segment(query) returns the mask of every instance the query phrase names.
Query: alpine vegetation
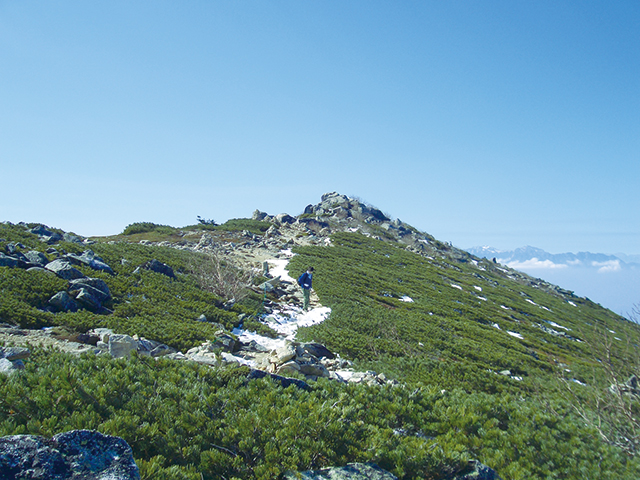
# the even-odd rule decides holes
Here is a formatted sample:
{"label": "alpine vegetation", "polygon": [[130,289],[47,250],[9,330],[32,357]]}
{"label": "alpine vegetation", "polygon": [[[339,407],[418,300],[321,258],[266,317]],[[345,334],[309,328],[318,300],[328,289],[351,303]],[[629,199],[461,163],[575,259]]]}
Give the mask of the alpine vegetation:
{"label": "alpine vegetation", "polygon": [[[16,435],[31,435],[42,445],[68,432],[91,431],[125,440],[137,468],[128,479],[221,479],[328,478],[340,471],[354,478],[446,479],[486,478],[521,479],[635,479],[640,476],[639,367],[640,326],[570,291],[452,247],[358,199],[331,192],[296,216],[255,211],[250,219],[234,219],[220,225],[198,217],[198,224],[178,228],[146,222],[131,224],[119,235],[89,238],[37,224],[0,224],[0,436],[0,448],[15,449]],[[0,470],[8,467],[11,456],[0,452]]]}

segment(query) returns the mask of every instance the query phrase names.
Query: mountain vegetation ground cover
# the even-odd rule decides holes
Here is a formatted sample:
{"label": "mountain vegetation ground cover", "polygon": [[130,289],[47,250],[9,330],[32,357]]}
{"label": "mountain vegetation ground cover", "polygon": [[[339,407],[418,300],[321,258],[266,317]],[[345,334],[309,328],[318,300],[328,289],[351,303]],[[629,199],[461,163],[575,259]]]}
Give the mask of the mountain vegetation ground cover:
{"label": "mountain vegetation ground cover", "polygon": [[[498,265],[472,258],[465,262],[410,253],[384,237],[378,240],[355,233],[334,233],[330,246],[297,247],[288,269],[294,277],[311,264],[315,267],[314,287],[322,303],[332,308],[332,316],[324,323],[298,331],[301,339],[319,341],[364,369],[371,368],[401,382],[397,387],[347,385],[321,379],[306,390],[282,386],[267,379],[247,381],[247,367],[214,369],[194,364],[136,356],[128,360],[86,355],[79,358],[50,349],[35,349],[23,372],[0,378],[0,435],[28,433],[50,436],[70,429],[89,428],[124,438],[131,446],[144,479],[276,478],[287,470],[301,471],[354,462],[374,462],[402,478],[449,478],[465,469],[468,459],[479,459],[506,479],[587,478],[637,478],[640,471],[639,459],[612,438],[607,442],[590,420],[617,421],[615,410],[606,416],[590,400],[610,386],[610,378],[600,362],[608,362],[623,378],[637,370],[638,327],[585,299],[566,296],[508,278]],[[91,245],[92,250],[114,269],[114,275],[78,266],[85,274],[105,280],[111,292],[108,315],[86,311],[52,313],[44,310],[47,300],[68,283],[46,272],[0,267],[0,321],[31,328],[64,325],[80,332],[103,325],[122,333],[142,335],[183,350],[213,338],[218,324],[230,329],[237,325],[239,312],[260,320],[261,298],[253,294],[228,311],[222,298],[202,288],[188,267],[202,254],[173,248],[138,244],[139,240],[166,241],[179,238],[178,229],[160,226]],[[13,241],[47,254],[48,246],[21,226],[1,224],[0,250]],[[175,279],[137,267],[152,259],[169,264],[177,274]],[[253,225],[261,235],[267,222],[237,221],[229,232]],[[79,254],[86,246],[62,241],[56,250]],[[201,314],[214,323],[196,321]],[[576,413],[579,405],[586,417]]]}

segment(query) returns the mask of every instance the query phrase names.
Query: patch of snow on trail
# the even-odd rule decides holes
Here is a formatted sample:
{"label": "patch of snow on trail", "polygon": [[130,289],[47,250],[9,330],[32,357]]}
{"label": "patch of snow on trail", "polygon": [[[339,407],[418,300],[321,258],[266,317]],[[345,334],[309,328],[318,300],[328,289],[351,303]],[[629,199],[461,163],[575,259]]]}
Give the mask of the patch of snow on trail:
{"label": "patch of snow on trail", "polygon": [[269,273],[275,277],[279,276],[281,280],[292,282],[296,280],[289,276],[288,272],[286,268],[288,264],[289,260],[287,259],[271,259],[267,261],[269,265]]}
{"label": "patch of snow on trail", "polygon": [[[275,350],[284,346],[286,340],[294,340],[298,328],[318,324],[327,319],[331,312],[330,307],[323,307],[315,308],[307,312],[298,307],[282,303],[263,319],[267,325],[278,333],[280,337],[276,339],[263,336],[256,333],[236,328],[231,332],[239,337],[240,342],[247,343],[253,341],[270,350]],[[296,280],[289,276],[287,269],[289,259],[295,254],[289,249],[280,251],[281,255],[289,258],[273,259],[266,260],[270,266],[270,273],[275,277],[279,276],[284,281],[295,282]]]}
{"label": "patch of snow on trail", "polygon": [[238,336],[241,342],[246,343],[253,341],[270,350],[275,350],[284,346],[287,340],[294,340],[298,328],[322,323],[328,317],[331,312],[330,307],[319,307],[306,312],[299,308],[295,307],[287,307],[286,304],[282,310],[275,310],[270,314],[264,318],[266,324],[271,328],[280,334],[279,338],[274,339],[260,335],[255,332],[245,331],[237,328],[232,331],[233,334]]}

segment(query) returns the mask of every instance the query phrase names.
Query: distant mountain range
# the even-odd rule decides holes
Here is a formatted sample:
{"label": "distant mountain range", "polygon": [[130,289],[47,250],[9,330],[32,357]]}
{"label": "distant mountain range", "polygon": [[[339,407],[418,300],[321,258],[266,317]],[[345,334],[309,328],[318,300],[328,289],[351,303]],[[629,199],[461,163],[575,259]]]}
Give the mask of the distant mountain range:
{"label": "distant mountain range", "polygon": [[487,246],[466,249],[470,253],[480,258],[495,259],[499,263],[521,271],[574,291],[579,295],[586,296],[623,315],[631,311],[633,305],[640,303],[640,255],[618,254],[614,255],[586,252],[553,254],[539,248],[527,246],[507,251]]}
{"label": "distant mountain range", "polygon": [[635,268],[640,267],[640,263],[633,262],[637,256],[622,255],[618,256],[587,252],[552,254],[539,248],[527,246],[508,251],[503,251],[487,246],[469,248],[468,252],[479,257],[491,259],[496,258],[496,261],[517,269],[525,268],[544,269],[553,269],[573,267],[585,267],[594,268],[601,272],[610,271],[615,271],[625,268]]}

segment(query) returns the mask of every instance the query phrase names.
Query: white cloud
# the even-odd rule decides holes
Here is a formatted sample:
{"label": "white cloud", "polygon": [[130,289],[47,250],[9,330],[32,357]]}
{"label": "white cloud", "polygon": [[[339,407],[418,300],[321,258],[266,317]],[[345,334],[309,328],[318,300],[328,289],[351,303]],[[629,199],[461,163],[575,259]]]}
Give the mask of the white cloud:
{"label": "white cloud", "polygon": [[598,273],[605,273],[619,271],[621,270],[620,260],[611,260],[604,262],[599,262],[593,261],[592,264],[593,267],[598,267]]}
{"label": "white cloud", "polygon": [[521,262],[517,261],[511,262],[507,264],[511,268],[520,270],[533,269],[561,269],[569,267],[565,264],[556,264],[550,260],[546,260],[542,261],[534,257],[534,258]]}

